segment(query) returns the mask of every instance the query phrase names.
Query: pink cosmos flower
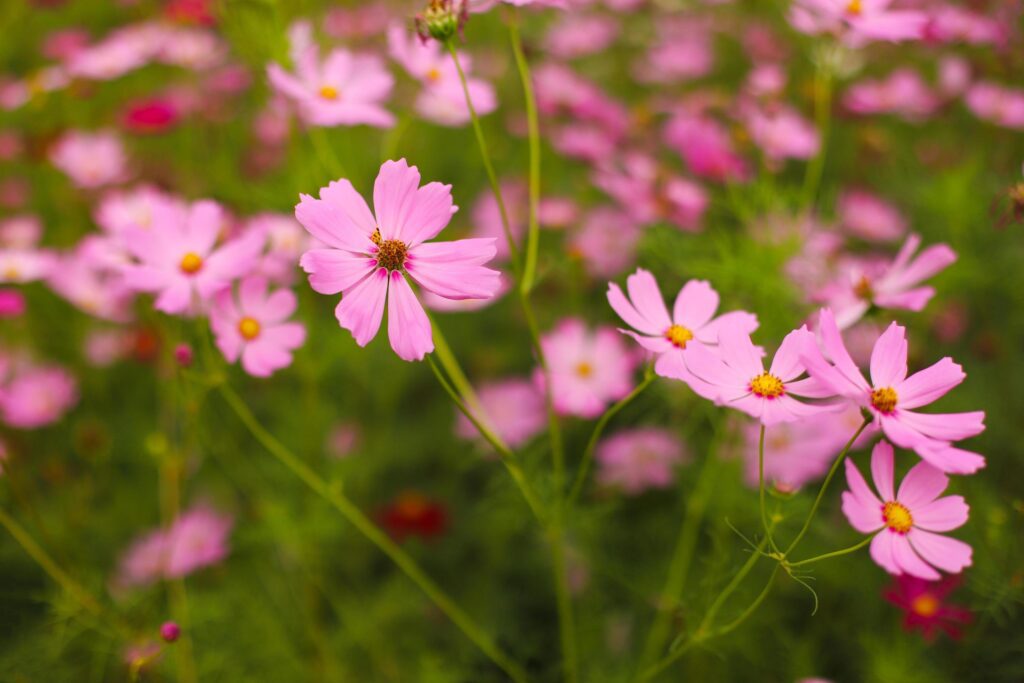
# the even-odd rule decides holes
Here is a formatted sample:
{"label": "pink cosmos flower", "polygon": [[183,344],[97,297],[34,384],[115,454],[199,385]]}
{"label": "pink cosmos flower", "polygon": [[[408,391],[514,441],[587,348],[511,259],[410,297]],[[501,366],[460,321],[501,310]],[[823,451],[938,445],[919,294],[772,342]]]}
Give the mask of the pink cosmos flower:
{"label": "pink cosmos flower", "polygon": [[[601,326],[591,332],[579,318],[563,319],[551,332],[541,337],[541,345],[545,355],[551,380],[551,396],[556,412],[565,415],[574,415],[589,419],[596,417],[602,413],[608,404],[624,397],[633,388],[632,373],[638,362],[638,357],[623,345],[620,337],[613,328]],[[534,375],[539,386],[544,384],[544,374],[538,369]]]}
{"label": "pink cosmos flower", "polygon": [[335,459],[342,459],[355,454],[362,441],[361,430],[357,422],[340,422],[332,427],[327,436],[325,447],[326,452]]}
{"label": "pink cosmos flower", "polygon": [[723,125],[712,119],[687,113],[681,113],[674,117],[666,127],[664,135],[666,143],[679,152],[690,171],[697,175],[717,182],[736,181],[743,180],[747,174],[747,165],[735,151],[729,133]]}
{"label": "pink cosmos flower", "polygon": [[635,78],[642,83],[674,83],[701,78],[710,73],[715,64],[714,43],[714,35],[706,21],[688,19],[680,21],[659,22],[657,27],[658,38],[632,70]]}
{"label": "pink cosmos flower", "polygon": [[868,192],[861,190],[849,190],[842,193],[837,201],[837,210],[840,224],[847,230],[859,237],[873,241],[891,241],[903,235],[907,228],[906,220],[895,206]]}
{"label": "pink cosmos flower", "polygon": [[836,392],[812,377],[797,379],[806,372],[800,357],[800,349],[813,337],[805,326],[790,332],[783,340],[768,370],[764,370],[762,353],[752,342],[749,335],[737,321],[719,325],[717,353],[702,344],[688,344],[682,354],[687,370],[705,386],[701,388],[691,386],[700,394],[726,406],[740,410],[761,421],[764,426],[769,427],[785,422],[791,422],[833,411],[839,406],[833,403],[806,403],[796,400],[793,396],[814,399],[833,397]]}
{"label": "pink cosmos flower", "polygon": [[289,289],[280,289],[268,294],[268,280],[261,276],[248,276],[240,282],[237,299],[231,288],[222,290],[215,296],[210,312],[210,322],[218,347],[231,364],[241,358],[242,366],[248,374],[258,377],[267,377],[277,370],[287,367],[292,363],[292,352],[304,343],[306,331],[301,323],[285,321],[295,312],[297,301],[295,294]]}
{"label": "pink cosmos flower", "polygon": [[0,248],[21,249],[29,249],[36,246],[39,242],[43,232],[43,225],[37,216],[27,214],[10,217],[0,220]]}
{"label": "pink cosmos flower", "polygon": [[636,495],[646,490],[670,488],[674,482],[674,467],[688,459],[688,455],[678,437],[670,431],[653,427],[643,427],[619,432],[601,441],[596,450],[595,455],[598,466],[597,479],[603,486],[618,488],[630,495]]}
{"label": "pink cosmos flower", "polygon": [[[469,110],[455,63],[445,49],[436,41],[424,42],[408,32],[403,26],[395,24],[389,28],[387,36],[390,55],[413,77],[422,83],[422,88],[416,101],[416,109],[425,119],[441,125],[460,126],[470,122]],[[460,53],[459,60],[467,79],[467,87],[477,115],[485,115],[495,110],[497,103],[494,88],[487,81],[471,76],[472,63],[468,55]]]}
{"label": "pink cosmos flower", "polygon": [[49,275],[56,263],[55,255],[50,251],[30,248],[18,248],[12,249],[0,248],[0,283],[12,283],[21,284],[44,279]]}
{"label": "pink cosmos flower", "polygon": [[808,34],[833,33],[841,35],[850,45],[859,46],[875,40],[894,42],[922,39],[928,16],[923,12],[911,10],[891,10],[892,0],[796,0],[792,6],[789,18],[792,25],[799,30]]}
{"label": "pink cosmos flower", "polygon": [[559,59],[572,59],[598,53],[607,49],[617,39],[620,29],[620,24],[618,20],[603,15],[575,13],[567,13],[560,18],[548,31],[544,41],[547,53]]}
{"label": "pink cosmos flower", "polygon": [[540,66],[533,70],[538,108],[542,113],[551,116],[563,114],[572,118],[575,125],[586,123],[593,124],[607,137],[614,140],[624,135],[630,126],[630,116],[625,107],[610,97],[594,83],[583,78],[565,65],[549,63]]}
{"label": "pink cosmos flower", "polygon": [[67,174],[76,185],[82,188],[91,189],[123,181],[127,176],[127,161],[121,141],[114,132],[106,131],[92,133],[73,131],[64,135],[56,144],[50,153],[50,160],[57,168]]}
{"label": "pink cosmos flower", "polygon": [[975,116],[982,119],[1003,127],[1018,130],[1024,129],[1024,90],[1006,87],[990,82],[982,82],[974,85],[966,92],[965,101],[967,106]]}
{"label": "pink cosmos flower", "polygon": [[20,317],[26,311],[26,305],[24,295],[17,289],[5,289],[0,289],[0,319]]}
{"label": "pink cosmos flower", "polygon": [[161,97],[153,97],[131,103],[124,112],[123,123],[125,129],[131,132],[141,134],[155,134],[165,132],[174,127],[180,120],[181,114],[172,100]]}
{"label": "pink cosmos flower", "polygon": [[871,382],[867,381],[848,353],[830,309],[822,309],[819,318],[819,329],[822,345],[831,362],[827,361],[813,338],[805,339],[799,355],[812,377],[868,412],[889,439],[901,447],[915,450],[925,460],[941,471],[968,475],[983,466],[985,461],[982,456],[952,446],[951,442],[975,436],[984,430],[984,411],[946,414],[923,414],[913,410],[934,402],[963,381],[965,375],[961,367],[948,357],[908,377],[907,355],[908,349],[904,328],[894,323],[878,338],[871,356],[870,366]]}
{"label": "pink cosmos flower", "polygon": [[665,173],[651,156],[640,153],[626,153],[618,166],[607,161],[592,174],[594,183],[612,197],[642,225],[654,223],[660,220],[668,220],[681,229],[691,231],[699,229],[701,219],[709,203],[708,195],[701,186],[687,179]]}
{"label": "pink cosmos flower", "polygon": [[934,113],[941,103],[917,71],[909,68],[902,68],[894,71],[885,79],[860,81],[849,88],[843,98],[843,106],[848,110],[857,114],[868,115],[888,113],[897,115],[910,122],[919,122]]}
{"label": "pink cosmos flower", "polygon": [[377,335],[387,300],[389,304],[388,336],[394,351],[404,360],[419,360],[434,348],[430,323],[406,278],[413,278],[421,287],[447,299],[490,299],[500,285],[500,273],[483,266],[495,256],[494,239],[480,238],[441,243],[426,243],[446,226],[457,209],[452,203],[451,186],[435,182],[420,187],[420,171],[403,160],[384,162],[374,184],[374,214],[348,180],[335,181],[320,190],[320,200],[303,194],[296,208],[296,218],[315,237],[328,247],[305,252],[299,265],[308,273],[311,287],[320,294],[343,294],[335,313],[341,327],[350,331],[359,346],[364,346]]}
{"label": "pink cosmos flower", "polygon": [[302,117],[308,123],[319,126],[358,125],[362,124],[379,127],[390,127],[395,121],[393,115],[382,107],[382,103],[390,94],[394,80],[377,55],[355,54],[343,49],[334,49],[321,64],[316,46],[311,46],[296,55],[294,75],[275,63],[267,67],[268,78],[275,89],[297,103]]}
{"label": "pink cosmos flower", "polygon": [[101,40],[77,52],[68,62],[68,71],[72,76],[94,80],[113,80],[143,66],[152,59],[162,40],[163,28],[156,24],[145,23],[126,26],[110,33]]}
{"label": "pink cosmos flower", "polygon": [[655,279],[651,273],[643,269],[638,270],[627,278],[628,299],[616,283],[609,283],[607,298],[612,308],[626,323],[640,333],[621,329],[619,331],[634,338],[642,347],[656,355],[655,371],[658,375],[690,382],[695,378],[687,371],[683,358],[683,351],[691,345],[715,345],[718,340],[718,331],[723,324],[737,324],[741,330],[749,333],[757,329],[758,323],[755,315],[742,311],[735,311],[714,317],[719,305],[719,295],[706,281],[690,280],[678,292],[670,317]]}
{"label": "pink cosmos flower", "polygon": [[918,311],[922,310],[936,293],[932,286],[919,286],[921,282],[933,276],[956,261],[956,253],[946,244],[933,245],[914,255],[921,243],[920,235],[911,234],[901,248],[892,262],[887,264],[879,260],[848,259],[836,281],[821,292],[820,299],[826,301],[836,312],[836,319],[841,329],[845,329],[860,319],[872,307]]}
{"label": "pink cosmos flower", "polygon": [[113,236],[121,237],[131,229],[146,230],[153,227],[157,214],[163,215],[167,211],[186,211],[186,203],[151,185],[138,185],[129,189],[119,189],[105,192],[100,199],[94,212],[94,220],[105,231]]}
{"label": "pink cosmos flower", "polygon": [[294,215],[265,212],[251,217],[247,222],[245,231],[264,235],[267,245],[267,252],[264,256],[258,269],[259,273],[266,276],[273,283],[290,286],[294,283],[297,273],[297,265],[302,253],[315,246],[314,241],[295,219]]}
{"label": "pink cosmos flower", "polygon": [[195,313],[199,304],[205,303],[234,280],[254,267],[263,247],[263,235],[251,234],[217,245],[218,237],[225,225],[226,217],[222,208],[212,200],[200,200],[182,212],[171,206],[154,206],[154,227],[150,229],[131,229],[125,237],[125,247],[138,262],[124,266],[125,283],[136,291],[156,293],[155,308],[169,314]]}
{"label": "pink cosmos flower", "polygon": [[583,221],[582,225],[570,238],[567,245],[571,255],[582,258],[587,272],[593,277],[604,278],[614,276],[635,262],[636,250],[642,231],[631,216],[611,207],[597,207],[589,212]]}
{"label": "pink cosmos flower", "polygon": [[51,32],[46,37],[41,47],[41,54],[48,59],[58,61],[68,61],[88,46],[91,38],[87,30],[80,28],[69,28]]}
{"label": "pink cosmos flower", "polygon": [[972,548],[965,543],[934,532],[946,532],[962,526],[968,519],[969,508],[961,496],[937,497],[948,487],[948,477],[927,463],[921,461],[908,472],[898,490],[894,492],[894,458],[892,445],[881,440],[872,451],[871,468],[877,496],[868,486],[855,464],[850,460],[846,461],[846,473],[849,490],[843,493],[843,511],[851,525],[858,531],[875,535],[871,542],[870,553],[875,562],[892,575],[908,574],[926,580],[937,580],[942,577],[936,569],[957,574],[971,564]]}
{"label": "pink cosmos flower", "polygon": [[896,577],[893,585],[882,594],[885,599],[904,611],[903,627],[907,631],[919,630],[926,641],[932,642],[940,630],[955,640],[962,636],[962,627],[972,622],[972,612],[961,606],[950,604],[946,601],[951,592],[960,585],[960,577],[949,576],[940,581],[928,581],[906,574]]}
{"label": "pink cosmos flower", "polygon": [[808,159],[817,155],[820,145],[820,137],[814,125],[791,108],[783,106],[770,108],[762,107],[749,107],[744,116],[745,123],[753,141],[761,150],[770,162],[780,162],[786,159]]}
{"label": "pink cosmos flower", "polygon": [[113,268],[106,253],[110,241],[96,235],[84,237],[72,252],[60,256],[48,276],[48,283],[55,292],[89,315],[115,322],[125,322],[131,318],[130,305],[133,293],[125,284],[121,272]]}
{"label": "pink cosmos flower", "polygon": [[[477,417],[506,443],[509,447],[514,449],[527,443],[544,429],[547,418],[544,397],[532,381],[514,378],[484,384],[477,389],[480,407]],[[479,433],[469,420],[460,413],[456,423],[456,434],[463,439],[480,439]]]}
{"label": "pink cosmos flower", "polygon": [[[1012,20],[1008,21],[1005,15],[1001,16],[997,10],[999,6],[979,7],[976,11],[970,7],[950,3],[929,6],[929,21],[925,29],[925,35],[928,40],[943,43],[963,42],[974,45],[1004,45],[1013,33]],[[1006,9],[1012,7],[1007,4]]]}
{"label": "pink cosmos flower", "polygon": [[14,363],[10,370],[10,377],[6,382],[0,372],[0,419],[8,425],[18,429],[36,429],[58,421],[78,400],[77,383],[72,375],[62,368],[48,365],[34,365],[27,363]]}

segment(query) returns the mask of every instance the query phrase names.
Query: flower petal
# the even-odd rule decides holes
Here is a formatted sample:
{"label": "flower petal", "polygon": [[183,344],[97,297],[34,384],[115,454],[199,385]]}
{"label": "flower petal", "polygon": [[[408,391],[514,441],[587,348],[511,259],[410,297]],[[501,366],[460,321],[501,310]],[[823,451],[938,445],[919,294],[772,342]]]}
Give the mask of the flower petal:
{"label": "flower petal", "polygon": [[376,259],[339,249],[314,249],[304,253],[300,260],[300,265],[309,275],[309,283],[313,290],[322,294],[336,294],[352,288],[366,277],[376,266]]}
{"label": "flower petal", "polygon": [[379,268],[357,285],[345,294],[335,310],[335,314],[340,326],[350,331],[359,346],[366,346],[374,337],[379,329],[383,315],[388,286],[387,269]]}
{"label": "flower petal", "polygon": [[913,510],[914,527],[935,532],[950,531],[963,525],[969,518],[969,507],[962,496],[955,495],[940,498]]}
{"label": "flower petal", "polygon": [[932,403],[962,382],[965,377],[962,367],[949,357],[945,357],[931,366],[912,375],[895,387],[898,397],[899,407],[906,409],[911,409]]}
{"label": "flower petal", "polygon": [[421,177],[418,169],[414,166],[410,167],[404,158],[398,161],[386,161],[381,167],[375,182],[373,191],[374,209],[381,235],[385,239],[400,239],[416,205],[416,196]]}
{"label": "flower petal", "polygon": [[673,322],[694,331],[704,327],[711,319],[719,305],[719,295],[706,280],[690,280],[682,287],[675,300],[673,310]]}
{"label": "flower petal", "polygon": [[884,440],[877,443],[872,452],[871,467],[874,484],[882,500],[886,502],[895,500],[894,489],[894,454],[892,446]]}
{"label": "flower petal", "polygon": [[893,322],[876,342],[873,349],[870,362],[870,374],[873,387],[877,388],[894,386],[904,380],[907,374],[907,360],[908,346],[905,335],[905,328]]}
{"label": "flower petal", "polygon": [[392,348],[399,357],[407,361],[421,361],[425,354],[433,351],[432,330],[429,318],[404,277],[399,271],[393,271],[390,276],[391,281],[388,290],[388,335]]}
{"label": "flower petal", "polygon": [[908,508],[915,517],[917,509],[935,500],[946,488],[949,482],[948,478],[940,471],[926,462],[920,462],[913,467],[904,478],[899,488],[896,499]]}
{"label": "flower petal", "polygon": [[892,542],[893,558],[902,573],[908,574],[926,580],[932,581],[940,579],[941,575],[921,559],[911,546],[906,536],[895,534],[888,534],[884,531],[881,533],[893,536]]}
{"label": "flower petal", "polygon": [[627,278],[627,290],[632,303],[636,309],[651,325],[659,330],[650,334],[664,333],[672,323],[656,281],[651,273],[643,269],[638,270]]}
{"label": "flower petal", "polygon": [[972,548],[967,544],[956,539],[933,533],[918,528],[914,528],[906,535],[912,546],[925,561],[942,570],[951,573],[958,573],[964,568],[971,565],[972,559]]}

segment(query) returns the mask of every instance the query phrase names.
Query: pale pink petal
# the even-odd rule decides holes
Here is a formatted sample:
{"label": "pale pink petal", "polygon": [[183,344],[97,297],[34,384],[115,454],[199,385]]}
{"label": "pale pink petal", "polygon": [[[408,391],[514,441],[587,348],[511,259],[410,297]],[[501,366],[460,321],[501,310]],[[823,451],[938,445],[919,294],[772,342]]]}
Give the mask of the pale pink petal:
{"label": "pale pink petal", "polygon": [[351,219],[345,211],[352,208],[347,204],[345,209],[327,201],[315,199],[308,195],[302,194],[295,208],[295,215],[300,224],[314,237],[329,246],[358,254],[366,254],[374,246],[361,226]]}
{"label": "pale pink petal", "polygon": [[268,80],[275,89],[288,96],[294,99],[300,100],[304,98],[308,95],[307,87],[302,82],[286,71],[275,62],[267,66],[267,72]]}
{"label": "pale pink petal", "polygon": [[338,249],[314,249],[304,253],[300,260],[300,265],[309,275],[309,283],[313,290],[322,294],[336,294],[349,289],[361,281],[376,267],[376,260],[367,256]]}
{"label": "pale pink petal", "polygon": [[719,296],[707,281],[699,280],[690,280],[682,287],[675,300],[673,310],[673,321],[693,331],[700,329],[709,322],[717,309],[719,304]]}
{"label": "pale pink petal", "polygon": [[359,346],[364,346],[375,337],[382,321],[388,286],[387,269],[379,268],[355,287],[345,294],[335,310],[335,314],[340,326],[350,331]]}
{"label": "pale pink petal", "polygon": [[657,354],[662,354],[670,352],[676,352],[681,355],[682,351],[676,347],[665,337],[651,337],[638,334],[632,331],[619,328],[619,332],[627,335],[631,337],[641,346],[647,350]]}
{"label": "pale pink petal", "polygon": [[884,291],[889,292],[907,288],[933,276],[956,261],[957,255],[947,244],[937,244],[925,249],[904,269],[884,279]]}
{"label": "pale pink petal", "polygon": [[981,411],[947,414],[923,414],[901,409],[898,413],[898,419],[912,429],[935,440],[951,442],[972,437],[984,431],[984,419],[985,413]]}
{"label": "pale pink petal", "polygon": [[908,345],[905,335],[905,328],[893,322],[876,342],[871,356],[870,367],[871,380],[874,388],[891,387],[905,380],[907,373],[907,361]]}
{"label": "pale pink petal", "polygon": [[800,358],[800,350],[809,338],[813,344],[813,337],[805,326],[787,334],[780,345],[772,362],[769,372],[786,383],[804,372],[804,368]]}
{"label": "pale pink petal", "polygon": [[383,239],[399,239],[416,205],[416,197],[421,177],[418,169],[414,166],[410,167],[404,158],[398,161],[386,161],[381,167],[375,182],[373,191],[374,207],[378,225]]}
{"label": "pale pink petal", "polygon": [[962,382],[965,376],[961,366],[947,356],[933,365],[912,375],[895,387],[900,408],[911,409],[932,403]]}
{"label": "pale pink petal", "polygon": [[943,532],[955,529],[963,525],[969,518],[969,507],[962,496],[956,495],[943,497],[926,504],[921,507],[914,509],[912,513],[915,527],[935,532]]}
{"label": "pale pink petal", "polygon": [[922,560],[914,550],[906,536],[888,533],[883,530],[882,534],[893,536],[892,543],[893,558],[901,573],[908,574],[925,580],[932,581],[940,579],[941,575]]}
{"label": "pale pink petal", "polygon": [[905,476],[899,488],[896,499],[910,510],[915,519],[917,509],[935,500],[946,488],[949,482],[948,478],[940,471],[926,462],[919,462]]}
{"label": "pale pink petal", "polygon": [[376,220],[362,196],[356,191],[348,179],[340,179],[330,182],[328,186],[321,189],[319,195],[322,201],[334,209],[341,216],[347,219],[349,225],[354,227],[365,236],[370,237],[376,228]]}
{"label": "pale pink petal", "polygon": [[410,247],[414,247],[419,244],[434,237],[448,224],[455,209],[451,194],[451,186],[435,182],[431,182],[418,189],[415,195],[414,204],[411,213],[415,218],[404,225],[399,238]]}
{"label": "pale pink petal", "polygon": [[889,573],[896,575],[902,573],[894,558],[893,545],[895,539],[897,535],[886,530],[875,535],[870,545],[870,553],[875,562]]}
{"label": "pale pink petal", "polygon": [[923,459],[942,471],[952,474],[972,474],[985,466],[986,462],[984,457],[976,453],[958,448],[941,442],[930,444],[915,448]]}
{"label": "pale pink petal", "polygon": [[241,309],[244,313],[252,315],[261,308],[267,292],[267,278],[259,276],[252,276],[243,279],[239,286],[239,302]]}
{"label": "pale pink petal", "polygon": [[263,325],[272,325],[288,318],[294,313],[297,307],[297,298],[294,292],[289,289],[278,289],[263,301],[259,307],[257,316]]}
{"label": "pale pink petal", "polygon": [[[821,357],[820,349],[814,348],[817,353],[806,353],[801,356],[809,371],[816,368],[820,379],[833,386],[836,391],[845,395],[862,394],[870,389],[860,370],[852,359],[843,342],[831,310],[826,308],[821,310],[819,317],[819,328],[825,351],[834,363],[834,370],[830,372],[818,361]],[[805,351],[810,351],[810,347],[805,345]]]}
{"label": "pale pink petal", "polygon": [[959,573],[964,568],[971,565],[972,559],[972,548],[967,544],[959,540],[936,534],[920,529],[914,528],[906,535],[912,546],[925,561],[942,570],[951,573]]}
{"label": "pale pink petal", "polygon": [[260,340],[279,348],[290,351],[294,350],[302,346],[306,338],[306,330],[304,324],[295,322],[270,325],[261,330]]}
{"label": "pale pink petal", "polygon": [[748,393],[747,384],[753,376],[744,376],[726,364],[703,344],[688,344],[683,353],[683,357],[688,370],[699,379],[720,389],[727,390],[727,396],[722,397],[726,400],[733,399]]}
{"label": "pale pink petal", "polygon": [[872,533],[882,528],[884,524],[880,510],[881,504],[866,506],[851,491],[844,491],[842,495],[842,510],[852,527],[862,533]]}
{"label": "pale pink petal", "polygon": [[751,335],[757,329],[759,324],[756,315],[743,311],[734,311],[722,315],[715,318],[697,330],[692,330],[695,334],[695,338],[702,342],[710,344],[717,344],[719,331],[725,326],[733,326]]}
{"label": "pale pink petal", "polygon": [[873,448],[871,460],[871,467],[874,484],[883,501],[895,501],[894,488],[894,454],[892,446],[887,441],[881,441]]}
{"label": "pale pink petal", "polygon": [[609,303],[615,312],[629,325],[639,331],[652,336],[656,336],[664,334],[668,328],[656,324],[650,321],[638,312],[621,291],[620,287],[615,283],[609,283],[607,295]]}
{"label": "pale pink petal", "polygon": [[627,278],[627,290],[633,305],[640,314],[661,332],[666,331],[672,323],[656,281],[651,273],[643,269],[639,269]]}
{"label": "pale pink petal", "polygon": [[193,291],[189,281],[183,277],[176,278],[164,289],[161,292],[154,302],[154,307],[162,312],[174,315],[185,312],[189,307],[191,303]]}
{"label": "pale pink petal", "polygon": [[872,300],[879,307],[918,311],[922,310],[933,297],[935,293],[935,288],[927,286],[904,291],[892,293],[877,293]]}
{"label": "pale pink petal", "polygon": [[753,344],[748,334],[742,331],[735,325],[727,325],[720,329],[718,340],[719,344],[719,350],[722,360],[748,381],[763,373],[763,364],[761,358],[761,354]]}
{"label": "pale pink petal", "polygon": [[189,209],[186,226],[188,249],[204,256],[212,249],[225,223],[224,212],[220,205],[211,200],[198,200]]}
{"label": "pale pink petal", "polygon": [[407,282],[400,272],[393,271],[390,277],[391,281],[388,291],[388,334],[392,348],[399,357],[407,361],[421,361],[425,354],[434,351],[431,324],[424,310]]}
{"label": "pale pink petal", "polygon": [[848,486],[852,495],[862,510],[872,513],[879,519],[881,525],[881,511],[883,503],[878,498],[868,485],[857,467],[852,460],[848,459],[845,462],[845,467]]}

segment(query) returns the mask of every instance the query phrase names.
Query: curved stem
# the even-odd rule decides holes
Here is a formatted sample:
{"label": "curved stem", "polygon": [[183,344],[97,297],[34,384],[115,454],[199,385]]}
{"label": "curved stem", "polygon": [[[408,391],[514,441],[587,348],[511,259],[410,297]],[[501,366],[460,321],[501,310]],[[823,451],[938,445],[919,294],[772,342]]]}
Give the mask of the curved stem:
{"label": "curved stem", "polygon": [[784,555],[788,556],[804,537],[808,531],[811,523],[824,497],[826,491],[829,485],[854,443],[871,421],[870,417],[867,417],[846,444],[841,452],[834,462],[827,475],[820,489],[807,518],[802,528],[796,537],[785,551]]}
{"label": "curved stem", "polygon": [[361,534],[382,552],[421,589],[484,654],[518,683],[528,681],[522,668],[510,659],[454,600],[437,585],[411,557],[385,533],[378,528],[341,490],[325,481],[263,427],[239,396],[225,382],[218,387],[226,401],[257,441],[281,463],[345,517]]}
{"label": "curved stem", "polygon": [[488,148],[477,113],[470,94],[466,77],[453,42],[450,40],[445,43],[454,62],[461,84],[475,135],[487,176],[491,185],[498,207],[503,229],[510,250],[510,259],[518,279],[521,272],[521,267],[518,249],[511,231],[510,223],[502,192],[495,172]]}
{"label": "curved stem", "polygon": [[768,542],[767,536],[759,544],[756,550],[751,553],[747,560],[726,586],[713,601],[697,629],[697,633],[707,632],[710,626],[730,595],[734,592],[754,567]]}
{"label": "curved stem", "polygon": [[823,560],[848,554],[855,552],[869,544],[874,538],[876,534],[872,534],[864,539],[860,542],[852,546],[839,550],[827,553],[807,559],[795,562],[787,562],[787,567],[795,567],[809,564]]}
{"label": "curved stem", "polygon": [[520,286],[524,292],[529,292],[532,288],[535,280],[539,242],[539,232],[538,213],[540,197],[540,184],[541,162],[539,123],[536,103],[529,66],[524,54],[518,24],[518,13],[509,23],[510,39],[523,90],[527,118],[529,153],[529,218],[525,262]]}

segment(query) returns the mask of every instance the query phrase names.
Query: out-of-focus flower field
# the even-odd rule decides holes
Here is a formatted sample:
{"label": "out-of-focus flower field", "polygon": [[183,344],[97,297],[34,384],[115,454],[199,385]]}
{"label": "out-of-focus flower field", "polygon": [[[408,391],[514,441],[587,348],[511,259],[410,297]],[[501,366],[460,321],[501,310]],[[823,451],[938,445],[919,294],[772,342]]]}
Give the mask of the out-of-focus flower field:
{"label": "out-of-focus flower field", "polygon": [[4,0],[0,15],[0,681],[420,681],[432,683],[705,681],[922,683],[1024,681],[1024,113],[1022,5],[1016,0],[467,0],[320,2],[309,0]]}

